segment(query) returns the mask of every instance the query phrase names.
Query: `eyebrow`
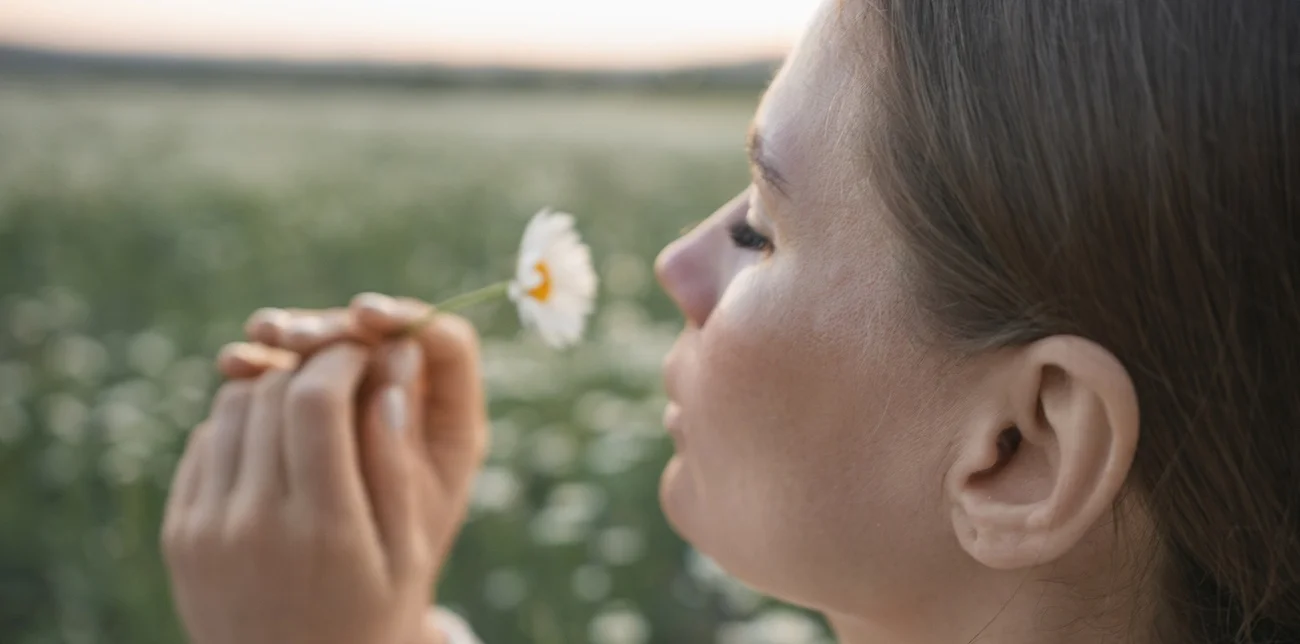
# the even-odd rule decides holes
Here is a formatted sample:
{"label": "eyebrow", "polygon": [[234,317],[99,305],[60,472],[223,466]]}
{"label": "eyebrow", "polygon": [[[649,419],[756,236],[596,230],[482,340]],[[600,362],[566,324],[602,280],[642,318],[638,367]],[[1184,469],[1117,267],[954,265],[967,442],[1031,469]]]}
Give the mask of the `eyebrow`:
{"label": "eyebrow", "polygon": [[784,176],[773,164],[770,158],[765,153],[765,140],[757,125],[751,125],[749,129],[747,147],[750,162],[758,171],[763,180],[784,196],[789,197],[788,182]]}

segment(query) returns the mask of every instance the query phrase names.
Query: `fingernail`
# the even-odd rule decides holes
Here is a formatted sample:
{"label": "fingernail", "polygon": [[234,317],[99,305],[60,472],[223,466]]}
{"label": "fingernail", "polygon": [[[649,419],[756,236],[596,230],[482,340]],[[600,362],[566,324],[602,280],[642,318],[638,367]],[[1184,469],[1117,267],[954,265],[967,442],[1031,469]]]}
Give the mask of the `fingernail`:
{"label": "fingernail", "polygon": [[282,309],[274,308],[261,308],[250,317],[249,322],[245,328],[247,333],[255,337],[259,336],[277,338],[283,333],[290,316],[288,312]]}
{"label": "fingernail", "polygon": [[291,318],[290,314],[285,310],[277,308],[263,309],[260,317],[261,321],[279,330],[284,328]]}
{"label": "fingernail", "polygon": [[314,317],[304,317],[293,320],[287,330],[287,334],[295,343],[307,343],[323,334],[327,329],[327,325],[321,318],[312,316]]}
{"label": "fingernail", "polygon": [[377,293],[363,293],[357,297],[356,302],[358,306],[386,316],[393,315],[395,308],[395,302],[390,298],[384,295]]}
{"label": "fingernail", "polygon": [[391,382],[400,385],[409,384],[416,379],[422,357],[419,348],[409,343],[402,343],[394,350],[389,359],[389,378]]}
{"label": "fingernail", "polygon": [[256,345],[249,343],[241,343],[233,346],[231,353],[232,357],[250,363],[259,361],[265,354],[264,350]]}
{"label": "fingernail", "polygon": [[398,302],[392,315],[393,319],[400,321],[401,324],[406,325],[414,324],[427,318],[431,313],[433,309],[428,305],[418,302],[408,301],[406,302]]}
{"label": "fingernail", "polygon": [[402,434],[406,428],[407,418],[407,401],[404,393],[399,387],[391,386],[385,388],[381,395],[380,410],[381,419],[387,430],[394,434]]}

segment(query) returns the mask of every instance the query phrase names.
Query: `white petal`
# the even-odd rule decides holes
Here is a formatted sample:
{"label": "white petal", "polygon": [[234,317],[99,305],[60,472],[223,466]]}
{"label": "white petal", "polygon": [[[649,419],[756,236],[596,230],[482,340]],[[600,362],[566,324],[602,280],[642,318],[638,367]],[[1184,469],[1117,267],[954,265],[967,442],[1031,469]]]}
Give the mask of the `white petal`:
{"label": "white petal", "polygon": [[554,243],[557,238],[572,230],[574,226],[574,218],[571,214],[554,212],[548,209],[543,209],[534,215],[527,226],[520,246],[521,256],[533,252],[540,253]]}
{"label": "white petal", "polygon": [[544,246],[543,239],[543,230],[550,216],[550,209],[543,209],[537,213],[529,220],[521,240],[520,249],[520,255],[521,257]]}
{"label": "white petal", "polygon": [[540,305],[533,298],[527,297],[522,297],[517,303],[517,307],[521,324],[526,328],[537,328],[540,309]]}
{"label": "white petal", "polygon": [[[515,280],[510,287],[510,296],[518,306],[521,323],[526,327],[535,329],[548,345],[559,348],[575,343],[581,339],[586,327],[586,319],[593,309],[598,280],[592,265],[591,253],[574,228],[573,215],[542,210],[530,220],[521,242]],[[546,302],[540,302],[527,294],[549,277],[549,295]],[[538,263],[545,263],[547,275],[543,276],[536,268]]]}
{"label": "white petal", "polygon": [[563,348],[566,344],[565,339],[560,330],[562,325],[562,317],[554,311],[540,306],[536,316],[536,329],[545,343],[554,348]]}

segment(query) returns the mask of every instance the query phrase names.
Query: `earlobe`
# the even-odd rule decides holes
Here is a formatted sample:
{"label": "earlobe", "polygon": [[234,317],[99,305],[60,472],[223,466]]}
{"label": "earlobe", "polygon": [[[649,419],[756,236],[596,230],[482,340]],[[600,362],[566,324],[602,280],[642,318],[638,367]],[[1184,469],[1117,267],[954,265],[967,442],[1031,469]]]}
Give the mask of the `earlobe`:
{"label": "earlobe", "polygon": [[1074,336],[1052,336],[1016,350],[994,372],[990,390],[995,400],[986,414],[970,416],[961,431],[956,455],[946,482],[955,534],[969,554],[986,566],[999,569],[1023,568],[1051,561],[1071,550],[1113,505],[1127,478],[1137,444],[1139,421],[1136,393],[1126,370],[1110,352],[1094,342]]}

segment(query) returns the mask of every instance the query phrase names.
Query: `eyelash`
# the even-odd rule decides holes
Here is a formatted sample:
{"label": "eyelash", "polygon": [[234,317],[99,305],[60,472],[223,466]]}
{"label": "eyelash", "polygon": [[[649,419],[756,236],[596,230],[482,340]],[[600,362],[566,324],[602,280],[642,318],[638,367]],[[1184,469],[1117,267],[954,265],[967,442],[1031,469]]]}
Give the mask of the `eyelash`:
{"label": "eyelash", "polygon": [[730,236],[734,244],[739,248],[760,252],[770,252],[775,249],[772,241],[758,232],[745,220],[741,218],[730,226]]}

